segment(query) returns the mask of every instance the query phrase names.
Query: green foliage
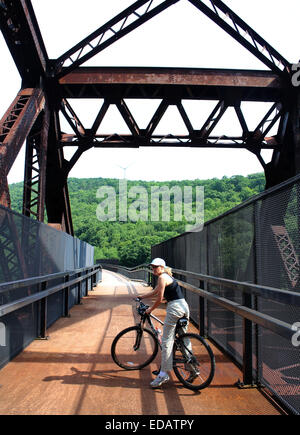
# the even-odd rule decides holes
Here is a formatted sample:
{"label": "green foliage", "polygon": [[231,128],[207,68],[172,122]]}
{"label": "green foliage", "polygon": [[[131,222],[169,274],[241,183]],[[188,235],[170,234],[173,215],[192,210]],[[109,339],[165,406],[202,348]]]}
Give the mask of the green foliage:
{"label": "green foliage", "polygon": [[23,184],[22,182],[20,183],[16,183],[9,185],[11,204],[11,208],[15,211],[19,213],[22,213],[23,193]]}
{"label": "green foliage", "polygon": [[[75,236],[95,246],[95,259],[117,259],[123,264],[130,267],[150,260],[151,246],[176,236],[185,231],[185,221],[174,221],[173,209],[175,200],[171,194],[170,222],[164,222],[161,218],[157,221],[141,221],[133,222],[129,220],[124,222],[114,221],[98,221],[96,214],[97,207],[102,200],[96,197],[97,190],[103,186],[112,186],[117,193],[116,198],[117,218],[119,207],[119,180],[99,178],[87,179],[81,179],[69,178],[68,184]],[[184,186],[191,186],[194,193],[196,186],[204,186],[204,199],[205,221],[212,219],[232,208],[249,198],[263,191],[265,187],[265,179],[262,172],[245,177],[241,176],[225,177],[221,179],[199,180],[190,180],[162,182],[128,181],[128,192],[132,186],[143,187],[147,192],[149,200],[148,210],[150,208],[151,188],[166,186],[170,189],[174,186],[179,186],[183,190]],[[10,185],[10,191],[12,203],[12,209],[22,213],[22,203],[23,187],[22,182]],[[127,209],[139,198],[128,198]],[[163,201],[159,201],[160,217],[162,213]]]}

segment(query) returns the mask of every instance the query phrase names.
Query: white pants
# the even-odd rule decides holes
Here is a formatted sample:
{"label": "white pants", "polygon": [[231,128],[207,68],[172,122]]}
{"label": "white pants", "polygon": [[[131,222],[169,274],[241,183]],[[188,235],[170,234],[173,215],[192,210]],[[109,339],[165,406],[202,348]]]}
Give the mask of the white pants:
{"label": "white pants", "polygon": [[[178,320],[185,315],[189,319],[189,308],[187,302],[183,299],[178,299],[173,301],[168,302],[166,311],[166,315],[164,323],[162,339],[162,355],[161,370],[165,372],[171,371],[173,367],[173,348],[175,332],[176,325]],[[183,328],[184,332],[187,332],[187,327]]]}

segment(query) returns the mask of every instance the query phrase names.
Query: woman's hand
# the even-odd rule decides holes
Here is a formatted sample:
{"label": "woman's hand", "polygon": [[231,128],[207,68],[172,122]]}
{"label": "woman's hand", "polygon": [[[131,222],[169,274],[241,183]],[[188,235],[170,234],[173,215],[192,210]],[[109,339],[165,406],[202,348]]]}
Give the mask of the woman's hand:
{"label": "woman's hand", "polygon": [[145,314],[150,315],[152,311],[151,307],[150,309],[149,307],[145,312]]}

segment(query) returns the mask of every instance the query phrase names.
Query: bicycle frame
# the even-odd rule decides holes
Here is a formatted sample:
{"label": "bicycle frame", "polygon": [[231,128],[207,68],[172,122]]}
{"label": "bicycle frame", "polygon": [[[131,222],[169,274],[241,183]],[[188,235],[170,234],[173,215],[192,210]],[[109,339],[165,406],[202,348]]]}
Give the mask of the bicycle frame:
{"label": "bicycle frame", "polygon": [[[157,339],[158,344],[160,348],[162,350],[162,346],[160,341],[158,338],[159,335],[158,332],[154,326],[152,320],[150,319],[155,319],[159,324],[164,325],[164,322],[157,317],[151,313],[152,314],[140,314],[141,318],[139,323],[137,324],[143,331],[144,325],[146,322],[146,320],[149,325],[151,330],[154,334]],[[136,340],[135,347],[134,345],[135,350],[139,348],[140,342],[141,337],[139,335]],[[177,326],[175,332],[174,340],[175,344],[177,342],[177,338],[178,328]],[[139,300],[140,304],[142,303]]]}
{"label": "bicycle frame", "polygon": [[[165,323],[152,314],[148,315],[142,315],[141,318],[140,322],[137,325],[141,327],[142,331],[147,320],[148,325],[149,324],[151,330],[154,334],[157,339],[158,344],[161,350],[161,344],[159,339],[158,341],[158,331],[156,330],[154,325],[151,319],[153,318],[163,326],[164,324]],[[140,340],[141,337],[137,337],[137,341],[139,341],[139,342],[135,344],[136,349],[138,349]]]}

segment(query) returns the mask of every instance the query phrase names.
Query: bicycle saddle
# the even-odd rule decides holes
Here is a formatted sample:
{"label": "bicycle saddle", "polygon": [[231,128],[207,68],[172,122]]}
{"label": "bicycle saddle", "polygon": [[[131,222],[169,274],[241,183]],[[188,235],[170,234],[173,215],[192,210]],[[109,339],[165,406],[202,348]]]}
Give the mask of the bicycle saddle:
{"label": "bicycle saddle", "polygon": [[188,320],[185,316],[181,318],[177,321],[177,326],[180,327],[184,327],[188,325]]}

